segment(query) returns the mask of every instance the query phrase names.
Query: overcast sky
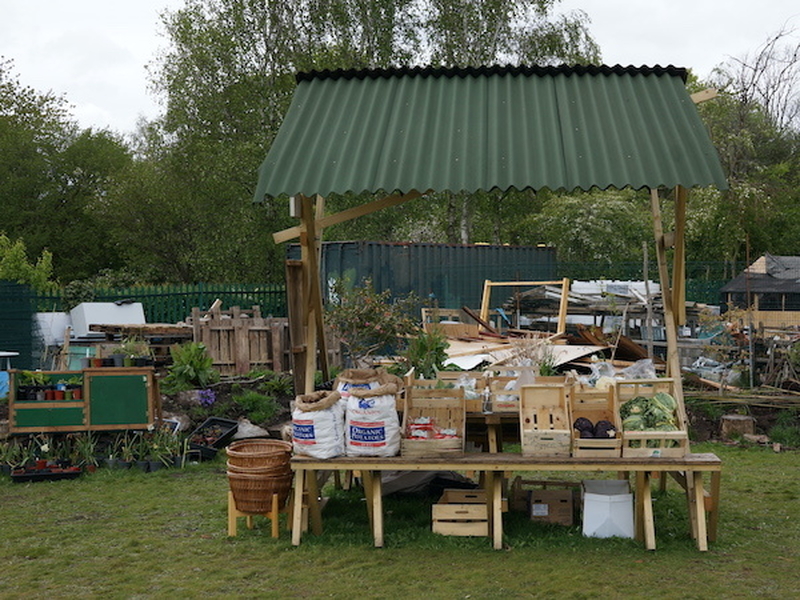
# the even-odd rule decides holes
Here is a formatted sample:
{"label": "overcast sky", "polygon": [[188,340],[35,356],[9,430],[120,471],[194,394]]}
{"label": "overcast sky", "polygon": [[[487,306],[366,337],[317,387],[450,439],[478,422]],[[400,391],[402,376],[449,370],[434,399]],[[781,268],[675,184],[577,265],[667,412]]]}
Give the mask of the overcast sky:
{"label": "overcast sky", "polygon": [[[0,56],[14,60],[14,69],[22,83],[38,90],[64,94],[73,107],[72,113],[84,127],[110,128],[123,133],[133,132],[138,117],[154,118],[161,110],[147,87],[146,66],[165,45],[158,16],[165,9],[176,9],[183,4],[182,0],[0,0]],[[701,78],[707,77],[714,67],[733,56],[740,57],[753,52],[772,34],[787,24],[800,29],[800,2],[784,0],[563,0],[562,10],[583,9],[591,19],[590,30],[599,44],[606,64],[672,65],[690,68]]]}

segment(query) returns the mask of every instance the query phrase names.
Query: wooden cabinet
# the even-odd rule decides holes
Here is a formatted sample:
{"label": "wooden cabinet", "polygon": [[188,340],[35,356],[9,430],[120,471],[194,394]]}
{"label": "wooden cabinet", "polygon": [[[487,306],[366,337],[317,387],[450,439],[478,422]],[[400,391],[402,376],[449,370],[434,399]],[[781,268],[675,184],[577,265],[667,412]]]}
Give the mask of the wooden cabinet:
{"label": "wooden cabinet", "polygon": [[[161,417],[160,395],[153,367],[137,368],[113,368],[109,367],[74,371],[52,371],[38,372],[40,381],[35,391],[22,385],[25,378],[22,371],[11,371],[9,386],[9,425],[11,434],[28,433],[143,429]],[[51,393],[52,388],[65,386],[63,382],[81,379],[80,393],[73,399]],[[44,400],[41,388],[46,388],[48,395]]]}

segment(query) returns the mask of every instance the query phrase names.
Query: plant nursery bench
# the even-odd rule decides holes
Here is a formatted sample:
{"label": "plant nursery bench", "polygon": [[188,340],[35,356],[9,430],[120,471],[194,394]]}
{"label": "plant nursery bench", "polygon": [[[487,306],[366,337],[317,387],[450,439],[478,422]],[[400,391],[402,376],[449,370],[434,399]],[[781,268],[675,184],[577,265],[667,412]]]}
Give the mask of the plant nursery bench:
{"label": "plant nursery bench", "polygon": [[[656,545],[650,482],[651,473],[669,474],[681,484],[686,493],[692,533],[699,551],[708,551],[708,540],[715,541],[717,532],[722,461],[713,453],[689,454],[682,457],[585,457],[577,458],[529,457],[519,453],[467,453],[444,457],[398,457],[384,458],[344,457],[323,460],[302,456],[293,456],[291,466],[294,471],[294,498],[302,498],[307,491],[309,518],[312,532],[318,535],[322,533],[322,523],[317,474],[322,471],[359,471],[363,482],[375,548],[384,546],[381,476],[382,471],[473,471],[481,473],[486,493],[490,535],[495,549],[502,549],[502,492],[505,473],[547,471],[572,472],[613,472],[635,475],[635,521],[636,539],[644,543],[646,549],[654,550]],[[294,502],[292,509],[292,543],[299,546],[303,529],[303,502]],[[707,494],[702,480],[705,473],[709,474],[709,489]]]}

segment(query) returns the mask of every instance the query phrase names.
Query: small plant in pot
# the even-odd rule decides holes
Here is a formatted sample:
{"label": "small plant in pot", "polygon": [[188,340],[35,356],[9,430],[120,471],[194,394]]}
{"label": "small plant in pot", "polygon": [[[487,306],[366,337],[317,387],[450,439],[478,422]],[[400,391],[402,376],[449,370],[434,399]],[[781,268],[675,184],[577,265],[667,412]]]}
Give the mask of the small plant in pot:
{"label": "small plant in pot", "polygon": [[146,366],[152,363],[152,352],[147,341],[138,337],[134,336],[123,339],[120,348],[121,353],[123,356],[123,365],[127,367],[136,366]]}
{"label": "small plant in pot", "polygon": [[34,371],[24,370],[19,373],[17,381],[17,400],[45,400],[45,390],[49,384],[49,379],[47,375],[40,371]]}

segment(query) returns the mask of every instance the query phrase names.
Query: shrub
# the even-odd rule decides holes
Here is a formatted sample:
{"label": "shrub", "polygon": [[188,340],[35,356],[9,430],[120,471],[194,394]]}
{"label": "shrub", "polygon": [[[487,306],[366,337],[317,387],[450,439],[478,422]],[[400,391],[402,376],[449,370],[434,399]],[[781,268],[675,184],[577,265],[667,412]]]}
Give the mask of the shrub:
{"label": "shrub", "polygon": [[253,391],[249,391],[241,394],[233,396],[233,401],[240,406],[243,411],[245,411],[250,421],[257,424],[269,422],[278,412],[279,406],[274,397]]}
{"label": "shrub", "polygon": [[169,367],[169,371],[162,383],[162,388],[165,393],[172,393],[185,390],[205,388],[209,385],[219,380],[219,372],[213,368],[213,360],[207,352],[204,344],[195,341],[170,347],[173,364]]}

